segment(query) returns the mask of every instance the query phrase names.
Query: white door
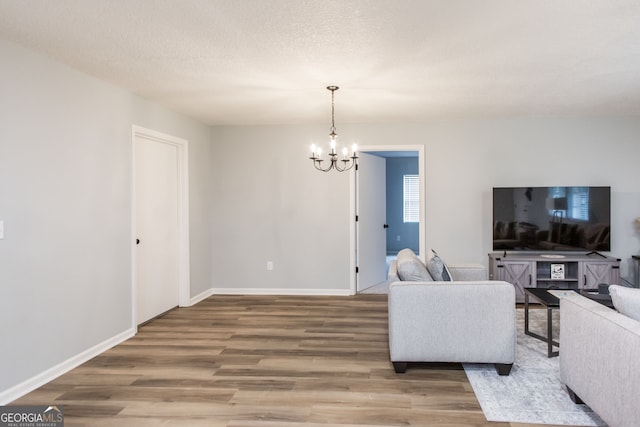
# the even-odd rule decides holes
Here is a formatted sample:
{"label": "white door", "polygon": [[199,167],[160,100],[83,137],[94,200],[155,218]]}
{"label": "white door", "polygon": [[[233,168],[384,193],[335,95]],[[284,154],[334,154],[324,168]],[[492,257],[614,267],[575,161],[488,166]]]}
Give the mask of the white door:
{"label": "white door", "polygon": [[179,299],[179,250],[178,205],[178,146],[140,135],[136,135],[134,140],[135,160],[135,225],[137,242],[136,249],[136,273],[137,325],[157,316],[178,305]]}
{"label": "white door", "polygon": [[386,159],[370,154],[362,152],[359,155],[359,162],[357,176],[357,264],[358,268],[357,283],[357,292],[361,291],[386,280],[386,187]]}

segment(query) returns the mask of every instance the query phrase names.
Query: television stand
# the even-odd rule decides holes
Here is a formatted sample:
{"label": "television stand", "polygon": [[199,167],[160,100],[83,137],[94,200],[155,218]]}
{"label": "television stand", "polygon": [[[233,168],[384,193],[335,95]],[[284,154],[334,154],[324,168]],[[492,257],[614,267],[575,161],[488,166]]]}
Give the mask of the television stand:
{"label": "television stand", "polygon": [[564,253],[562,258],[555,258],[545,257],[546,253],[510,253],[505,257],[502,251],[489,254],[489,279],[506,281],[514,285],[516,292],[516,302],[524,303],[524,288],[567,289],[581,290],[586,289],[597,289],[600,283],[615,284],[620,282],[620,275],[619,271],[620,259],[593,252],[585,254],[570,254]]}
{"label": "television stand", "polygon": [[592,251],[588,253],[587,252],[586,256],[592,255],[594,254],[599,256],[603,258],[607,258],[606,256],[596,251]]}

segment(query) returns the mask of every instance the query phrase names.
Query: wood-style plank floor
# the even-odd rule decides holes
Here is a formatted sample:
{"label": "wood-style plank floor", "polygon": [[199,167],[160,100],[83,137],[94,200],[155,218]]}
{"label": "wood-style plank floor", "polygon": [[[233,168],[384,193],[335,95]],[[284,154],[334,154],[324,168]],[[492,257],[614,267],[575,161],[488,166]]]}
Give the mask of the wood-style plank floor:
{"label": "wood-style plank floor", "polygon": [[214,296],[192,307],[175,309],[140,328],[136,336],[16,401],[11,404],[52,404],[64,406],[65,426],[207,426],[211,427],[428,426],[490,426],[537,427],[533,425],[487,422],[461,365],[428,365],[411,368],[404,374],[395,374],[388,355],[386,295],[360,295],[355,297],[277,296]]}

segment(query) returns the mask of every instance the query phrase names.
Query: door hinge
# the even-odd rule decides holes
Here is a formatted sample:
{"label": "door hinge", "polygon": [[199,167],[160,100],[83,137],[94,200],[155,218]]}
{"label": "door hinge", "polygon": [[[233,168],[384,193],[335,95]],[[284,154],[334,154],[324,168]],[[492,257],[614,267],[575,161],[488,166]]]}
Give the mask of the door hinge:
{"label": "door hinge", "polygon": [[356,273],[359,273],[359,268],[357,265],[355,268]]}
{"label": "door hinge", "polygon": [[359,217],[357,214],[355,217],[355,221],[358,222],[359,221]]}

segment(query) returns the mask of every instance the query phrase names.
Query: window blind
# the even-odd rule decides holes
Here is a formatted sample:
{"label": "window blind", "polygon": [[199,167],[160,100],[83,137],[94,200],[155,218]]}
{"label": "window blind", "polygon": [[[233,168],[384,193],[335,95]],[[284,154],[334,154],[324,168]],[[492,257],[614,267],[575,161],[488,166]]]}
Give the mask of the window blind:
{"label": "window blind", "polygon": [[403,220],[405,223],[410,222],[419,222],[419,175],[403,175],[403,199],[404,203],[403,216]]}

